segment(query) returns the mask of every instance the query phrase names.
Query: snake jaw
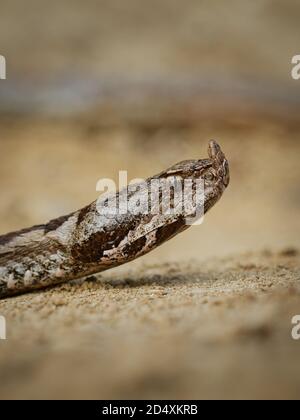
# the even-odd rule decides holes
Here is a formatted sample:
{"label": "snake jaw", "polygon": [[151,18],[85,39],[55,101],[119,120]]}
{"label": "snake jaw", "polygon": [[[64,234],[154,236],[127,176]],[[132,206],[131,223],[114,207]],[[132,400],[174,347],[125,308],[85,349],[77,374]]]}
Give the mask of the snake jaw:
{"label": "snake jaw", "polygon": [[213,163],[213,166],[216,170],[225,188],[229,185],[230,180],[229,165],[227,160],[221,148],[217,142],[213,140],[209,141],[208,154]]}

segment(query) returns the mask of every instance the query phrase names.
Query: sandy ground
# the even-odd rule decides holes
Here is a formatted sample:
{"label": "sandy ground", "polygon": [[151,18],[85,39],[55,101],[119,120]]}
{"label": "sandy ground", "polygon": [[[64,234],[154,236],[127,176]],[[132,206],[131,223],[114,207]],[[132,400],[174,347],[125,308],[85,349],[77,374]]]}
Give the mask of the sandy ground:
{"label": "sandy ground", "polygon": [[291,339],[292,317],[300,312],[300,258],[296,249],[287,249],[278,254],[266,252],[208,261],[200,266],[195,260],[189,264],[144,265],[142,270],[126,270],[117,275],[108,272],[97,278],[93,277],[84,283],[61,286],[50,290],[0,301],[0,312],[7,317],[8,341],[1,341],[0,364],[1,375],[0,394],[2,398],[237,398],[300,398],[300,385],[299,342]]}

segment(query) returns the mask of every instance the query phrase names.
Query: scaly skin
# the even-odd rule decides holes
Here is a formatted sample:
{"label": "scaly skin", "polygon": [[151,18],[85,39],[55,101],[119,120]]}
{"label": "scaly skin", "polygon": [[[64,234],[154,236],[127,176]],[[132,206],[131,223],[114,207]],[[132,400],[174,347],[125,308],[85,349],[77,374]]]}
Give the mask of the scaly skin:
{"label": "scaly skin", "polygon": [[[186,223],[187,217],[192,216],[184,211],[173,215],[133,213],[129,212],[112,216],[99,212],[98,202],[93,203],[78,211],[51,221],[45,225],[41,225],[0,236],[0,298],[14,295],[57,284],[93,274],[123,264],[147,253],[189,227]],[[152,179],[161,180],[176,176],[184,179],[203,180],[205,185],[204,208],[205,213],[219,200],[229,183],[229,170],[228,163],[220,147],[215,141],[210,141],[208,151],[209,159],[183,161],[155,176],[150,178],[146,181],[148,187]],[[165,198],[163,194],[160,198],[160,205],[164,203]]]}

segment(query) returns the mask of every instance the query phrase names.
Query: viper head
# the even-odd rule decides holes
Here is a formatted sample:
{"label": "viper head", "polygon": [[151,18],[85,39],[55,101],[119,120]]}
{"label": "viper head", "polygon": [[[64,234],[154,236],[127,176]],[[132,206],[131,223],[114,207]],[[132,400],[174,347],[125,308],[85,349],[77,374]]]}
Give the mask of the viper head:
{"label": "viper head", "polygon": [[184,179],[201,179],[204,181],[205,193],[205,211],[212,207],[221,196],[225,189],[229,184],[230,179],[228,162],[218,143],[214,140],[210,140],[208,148],[208,154],[209,158],[197,160],[186,160],[178,163],[168,169],[157,176],[162,177],[178,176]]}
{"label": "viper head", "polygon": [[162,173],[157,176],[161,177],[176,176],[180,176],[183,178],[191,178],[195,179],[200,178],[204,179],[205,186],[210,187],[218,187],[224,190],[229,184],[230,179],[228,162],[225,156],[217,142],[213,140],[209,141],[208,151],[209,159],[189,160],[182,161],[174,165]]}

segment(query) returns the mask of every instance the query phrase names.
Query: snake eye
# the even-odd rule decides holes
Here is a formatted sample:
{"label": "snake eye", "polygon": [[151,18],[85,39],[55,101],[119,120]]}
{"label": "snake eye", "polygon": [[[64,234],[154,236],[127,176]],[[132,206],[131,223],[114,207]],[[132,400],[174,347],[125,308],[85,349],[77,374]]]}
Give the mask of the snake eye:
{"label": "snake eye", "polygon": [[209,172],[207,173],[205,178],[207,179],[205,180],[212,181],[214,180],[214,174],[211,172]]}

